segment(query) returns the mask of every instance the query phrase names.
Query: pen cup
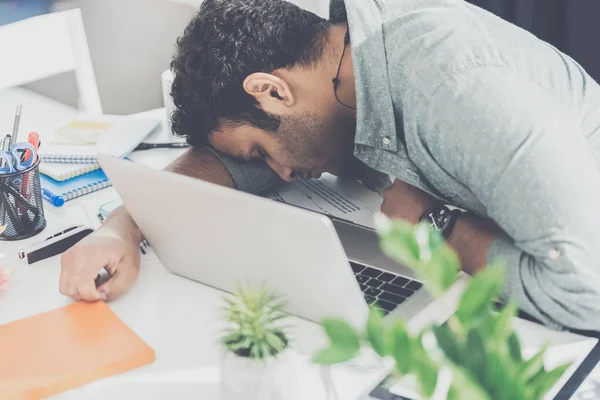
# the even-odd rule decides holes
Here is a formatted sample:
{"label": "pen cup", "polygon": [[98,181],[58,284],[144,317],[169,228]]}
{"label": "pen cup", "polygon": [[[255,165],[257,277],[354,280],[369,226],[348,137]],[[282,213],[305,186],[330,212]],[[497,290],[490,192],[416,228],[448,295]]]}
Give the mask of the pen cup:
{"label": "pen cup", "polygon": [[11,241],[26,239],[36,235],[44,229],[46,225],[46,221],[44,213],[41,186],[39,172],[39,165],[40,161],[39,157],[35,164],[25,170],[11,173],[0,173],[0,228],[4,227],[3,231],[0,235],[0,240]]}

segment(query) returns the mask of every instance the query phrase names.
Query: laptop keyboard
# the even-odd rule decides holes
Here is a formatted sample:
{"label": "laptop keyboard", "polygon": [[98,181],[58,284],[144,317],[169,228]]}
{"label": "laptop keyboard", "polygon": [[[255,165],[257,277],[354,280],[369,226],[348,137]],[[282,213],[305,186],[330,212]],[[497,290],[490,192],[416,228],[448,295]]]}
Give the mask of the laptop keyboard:
{"label": "laptop keyboard", "polygon": [[385,316],[393,311],[401,304],[418,291],[422,287],[422,283],[412,280],[405,277],[358,264],[350,261],[350,263],[367,303],[382,311]]}

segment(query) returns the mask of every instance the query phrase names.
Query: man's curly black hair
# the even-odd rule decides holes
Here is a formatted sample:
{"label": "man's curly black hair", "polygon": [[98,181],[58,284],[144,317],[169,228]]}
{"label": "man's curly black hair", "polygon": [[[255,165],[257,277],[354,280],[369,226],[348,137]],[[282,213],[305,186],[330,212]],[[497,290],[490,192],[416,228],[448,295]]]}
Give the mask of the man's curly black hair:
{"label": "man's curly black hair", "polygon": [[177,42],[178,48],[170,67],[175,75],[171,93],[176,107],[171,118],[173,132],[186,137],[191,146],[205,145],[211,133],[223,126],[249,124],[263,130],[277,131],[281,119],[262,110],[256,100],[243,89],[243,81],[250,74],[256,72],[270,72],[283,68],[310,66],[319,60],[327,40],[327,34],[330,22],[283,0],[205,0]]}

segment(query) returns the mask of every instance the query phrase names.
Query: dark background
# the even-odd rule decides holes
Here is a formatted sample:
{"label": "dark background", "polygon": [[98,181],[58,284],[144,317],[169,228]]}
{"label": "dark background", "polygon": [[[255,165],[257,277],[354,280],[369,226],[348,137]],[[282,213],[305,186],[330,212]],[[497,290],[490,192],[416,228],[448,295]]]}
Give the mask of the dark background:
{"label": "dark background", "polygon": [[529,31],[544,40],[550,43],[579,62],[596,81],[600,82],[600,20],[600,1],[596,0],[470,0],[468,1],[487,10]]}
{"label": "dark background", "polygon": [[[541,39],[550,43],[579,62],[595,80],[600,83],[600,22],[600,0],[467,0],[531,32]],[[343,0],[330,0],[330,19],[336,22],[345,21],[345,12]]]}

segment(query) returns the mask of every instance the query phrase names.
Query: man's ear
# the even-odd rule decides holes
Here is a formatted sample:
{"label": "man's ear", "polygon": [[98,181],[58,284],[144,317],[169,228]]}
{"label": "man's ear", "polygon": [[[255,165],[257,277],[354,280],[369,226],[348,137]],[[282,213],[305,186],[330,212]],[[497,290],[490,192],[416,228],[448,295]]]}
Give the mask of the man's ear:
{"label": "man's ear", "polygon": [[294,105],[295,101],[295,97],[286,81],[276,76],[265,73],[252,73],[244,80],[243,85],[245,91],[254,97],[261,104],[261,108],[267,110],[279,106],[284,106],[289,107]]}

